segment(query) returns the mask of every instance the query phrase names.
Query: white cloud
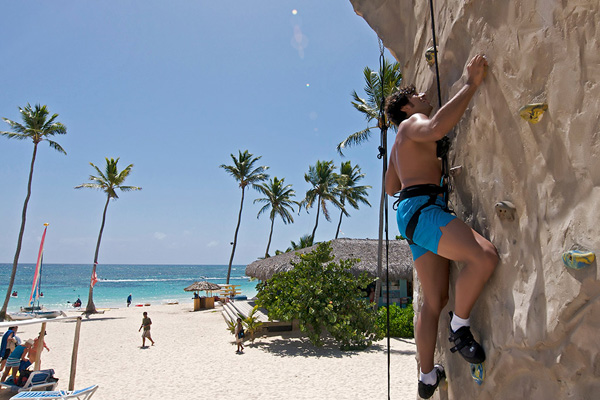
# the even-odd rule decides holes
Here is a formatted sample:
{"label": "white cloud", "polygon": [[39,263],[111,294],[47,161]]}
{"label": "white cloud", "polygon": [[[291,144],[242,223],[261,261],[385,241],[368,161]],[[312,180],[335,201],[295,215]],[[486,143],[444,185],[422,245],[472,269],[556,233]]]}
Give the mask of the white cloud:
{"label": "white cloud", "polygon": [[218,246],[219,242],[214,240],[212,241],[210,241],[207,245],[207,247],[214,247]]}
{"label": "white cloud", "polygon": [[163,240],[167,235],[165,233],[161,232],[155,232],[154,234],[154,238],[155,238],[159,240]]}

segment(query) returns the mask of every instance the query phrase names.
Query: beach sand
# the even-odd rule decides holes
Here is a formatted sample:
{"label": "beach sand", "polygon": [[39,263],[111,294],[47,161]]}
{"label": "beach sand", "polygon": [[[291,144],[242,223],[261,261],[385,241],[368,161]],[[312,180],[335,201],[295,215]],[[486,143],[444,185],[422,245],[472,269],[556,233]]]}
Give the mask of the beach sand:
{"label": "beach sand", "polygon": [[[93,400],[146,399],[233,398],[256,399],[346,399],[387,398],[387,363],[386,338],[364,351],[341,351],[330,343],[319,349],[297,334],[286,333],[257,338],[252,345],[247,339],[244,354],[237,354],[233,336],[228,331],[220,309],[193,312],[191,302],[187,304],[112,309],[82,321],[75,390],[95,384],[100,385]],[[391,339],[391,399],[413,399],[417,397],[417,369],[414,340]],[[48,324],[46,342],[52,351],[42,353],[42,368],[53,368],[60,380],[57,389],[68,389],[70,363],[76,322],[66,321]],[[151,334],[157,345],[142,349],[139,330],[143,311],[147,311],[153,322]],[[33,338],[39,331],[39,325],[30,325],[19,328],[20,339]],[[13,395],[0,389],[0,400],[8,399]]]}

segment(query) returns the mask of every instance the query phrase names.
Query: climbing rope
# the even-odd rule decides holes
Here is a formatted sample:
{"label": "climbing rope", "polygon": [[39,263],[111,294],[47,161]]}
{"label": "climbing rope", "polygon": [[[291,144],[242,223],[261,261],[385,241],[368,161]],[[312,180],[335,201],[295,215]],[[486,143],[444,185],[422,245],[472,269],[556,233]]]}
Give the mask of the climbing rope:
{"label": "climbing rope", "polygon": [[[378,39],[380,54],[379,61],[380,71],[381,99],[379,109],[380,142],[379,153],[376,158],[382,159],[383,168],[382,177],[385,177],[387,170],[387,124],[384,110],[385,106],[385,98],[384,93],[385,89],[384,82],[385,78],[384,63],[384,53],[385,49],[382,40],[379,36]],[[389,249],[388,232],[388,216],[387,197],[385,194],[385,179],[382,179],[383,183],[384,197],[384,226],[386,246],[385,245],[386,253],[385,257],[386,267],[386,327],[387,349],[387,382],[388,400],[391,400],[391,362],[390,339],[390,320],[389,305],[390,301],[389,278],[388,247]],[[376,299],[377,303],[380,300]]]}
{"label": "climbing rope", "polygon": [[[442,173],[441,186],[446,187],[446,192],[444,196],[445,203],[448,208],[448,195],[451,190],[449,176],[449,166],[447,153],[448,153],[450,146],[450,139],[446,136],[437,142],[437,148],[436,152],[437,157],[441,159],[442,163]],[[442,105],[439,68],[438,59],[438,50],[437,46],[436,35],[433,0],[429,0],[432,32],[434,61],[436,75],[436,79],[438,99],[438,105],[440,109]]]}
{"label": "climbing rope", "polygon": [[[386,285],[386,326],[387,348],[387,384],[388,400],[391,400],[391,354],[390,331],[390,296],[389,273],[389,242],[388,215],[387,196],[385,196],[384,203],[384,221],[385,241]],[[384,110],[385,106],[384,85],[384,48],[382,39],[378,36],[378,40],[380,51],[380,71],[381,99],[379,111],[379,122],[381,133],[379,151],[377,158],[382,159],[383,167],[383,176],[385,176],[387,169],[387,125]],[[442,160],[442,180],[441,184],[447,188],[445,197],[446,204],[448,203],[449,183],[449,171],[447,154],[450,146],[450,139],[446,136],[437,142],[437,157]],[[440,79],[436,35],[433,0],[429,0],[430,6],[432,34],[433,39],[434,57],[439,109],[442,105]],[[385,180],[383,180],[383,188],[385,191]]]}

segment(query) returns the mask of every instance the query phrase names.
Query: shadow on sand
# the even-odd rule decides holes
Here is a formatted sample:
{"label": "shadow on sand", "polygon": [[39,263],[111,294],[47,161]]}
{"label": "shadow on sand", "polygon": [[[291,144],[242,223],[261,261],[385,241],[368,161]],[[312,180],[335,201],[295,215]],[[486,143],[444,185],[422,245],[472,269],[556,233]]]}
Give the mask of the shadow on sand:
{"label": "shadow on sand", "polygon": [[[364,350],[359,351],[355,350],[342,351],[334,340],[326,337],[323,341],[323,346],[319,347],[312,344],[309,339],[300,335],[287,335],[272,340],[268,342],[263,342],[260,337],[255,340],[254,344],[248,343],[249,346],[280,357],[315,357],[342,358],[354,356],[358,354],[368,353],[387,352],[387,347],[385,344],[377,343]],[[392,349],[390,354],[403,355],[416,355],[415,350],[396,350]],[[401,339],[391,338],[393,348],[393,341],[402,341],[413,345],[415,343]]]}

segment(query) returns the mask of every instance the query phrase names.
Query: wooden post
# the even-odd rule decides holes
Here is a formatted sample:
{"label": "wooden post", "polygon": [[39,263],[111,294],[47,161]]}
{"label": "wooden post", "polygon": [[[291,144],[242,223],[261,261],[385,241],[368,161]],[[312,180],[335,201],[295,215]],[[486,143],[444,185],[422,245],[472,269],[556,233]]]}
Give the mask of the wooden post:
{"label": "wooden post", "polygon": [[75,333],[73,349],[71,361],[71,367],[69,383],[68,388],[69,391],[73,391],[74,389],[76,371],[77,359],[78,350],[82,318],[78,316],[77,320]]}
{"label": "wooden post", "polygon": [[39,371],[41,368],[41,354],[44,348],[44,344],[46,329],[46,322],[43,322],[41,328],[38,341],[37,342],[36,357],[34,361],[34,371]]}

